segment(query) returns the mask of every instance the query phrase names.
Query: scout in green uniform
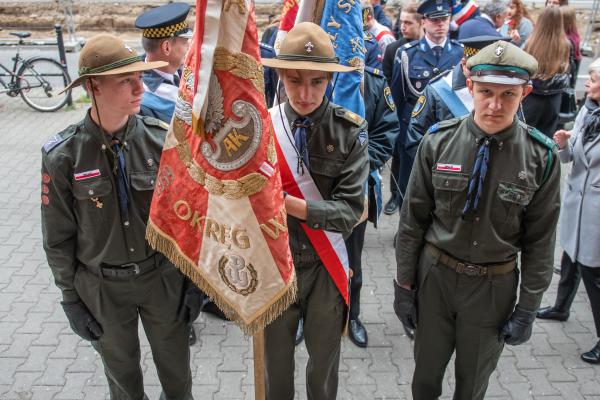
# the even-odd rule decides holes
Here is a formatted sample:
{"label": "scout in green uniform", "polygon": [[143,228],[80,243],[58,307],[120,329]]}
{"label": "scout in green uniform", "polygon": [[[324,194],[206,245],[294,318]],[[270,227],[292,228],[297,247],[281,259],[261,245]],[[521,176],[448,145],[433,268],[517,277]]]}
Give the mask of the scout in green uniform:
{"label": "scout in green uniform", "polygon": [[520,102],[532,90],[529,80],[537,71],[537,60],[514,45],[498,40],[467,61],[471,76],[467,83],[474,100],[474,112],[463,118],[444,121],[432,126],[422,140],[411,176],[407,196],[402,206],[396,250],[397,268],[394,309],[401,321],[416,327],[415,350],[416,365],[412,385],[413,399],[432,399],[440,397],[444,372],[452,354],[456,349],[456,376],[455,399],[484,399],[489,377],[495,368],[505,343],[512,345],[522,344],[530,338],[535,313],[551,280],[556,226],[559,213],[559,189],[560,169],[553,143],[538,131],[515,118]]}
{"label": "scout in green uniform", "polygon": [[285,199],[290,242],[298,285],[298,300],[265,330],[266,396],[267,400],[290,400],[294,398],[294,343],[299,319],[304,318],[304,334],[309,357],[306,374],[307,395],[310,400],[331,400],[336,399],[341,338],[346,318],[346,308],[344,300],[301,224],[313,229],[339,232],[346,238],[364,212],[365,188],[369,167],[367,136],[367,126],[364,120],[340,106],[331,103],[324,95],[333,72],[347,72],[355,69],[338,64],[331,41],[327,33],[316,24],[305,22],[296,25],[285,37],[279,55],[272,59],[263,59],[263,64],[277,69],[286,91],[288,102],[278,106],[291,126],[282,126],[288,132],[298,154],[298,174],[310,174],[323,200],[305,200],[288,194]]}
{"label": "scout in green uniform", "polygon": [[164,123],[154,118],[138,116],[142,92],[141,71],[164,66],[164,62],[144,63],[120,38],[102,33],[90,39],[79,56],[79,77],[69,87],[83,84],[92,98],[92,106],[83,120],[52,137],[42,148],[42,217],[43,245],[57,285],[62,291],[62,305],[73,331],[84,339],[90,341],[102,358],[109,385],[111,399],[147,399],[144,393],[137,324],[140,318],[149,341],[163,391],[160,399],[191,399],[191,379],[187,321],[200,311],[190,309],[183,276],[164,256],[152,250],[145,240],[146,225],[167,127]]}

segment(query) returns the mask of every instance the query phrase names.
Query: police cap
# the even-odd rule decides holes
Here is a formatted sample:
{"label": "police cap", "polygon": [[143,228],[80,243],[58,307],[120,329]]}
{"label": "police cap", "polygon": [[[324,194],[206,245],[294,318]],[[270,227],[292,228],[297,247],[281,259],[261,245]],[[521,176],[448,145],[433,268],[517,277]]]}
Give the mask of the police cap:
{"label": "police cap", "polygon": [[431,19],[447,17],[451,15],[451,4],[450,0],[424,0],[417,9],[417,13],[421,14],[424,18]]}
{"label": "police cap", "polygon": [[458,41],[464,46],[464,55],[467,59],[477,54],[480,50],[489,45],[499,40],[510,42],[512,40],[508,37],[504,37],[488,35],[483,35],[479,36],[474,36],[465,38]]}
{"label": "police cap", "polygon": [[138,16],[135,22],[135,26],[142,30],[143,37],[155,39],[174,37],[174,36],[187,38],[191,38],[192,32],[186,21],[190,8],[189,4],[180,2],[166,4],[149,10]]}
{"label": "police cap", "polygon": [[471,71],[471,81],[494,83],[512,85],[517,85],[527,83],[537,73],[538,67],[538,63],[535,58],[517,46],[507,42],[499,40],[492,44],[485,47],[474,56],[467,61],[467,67]]}

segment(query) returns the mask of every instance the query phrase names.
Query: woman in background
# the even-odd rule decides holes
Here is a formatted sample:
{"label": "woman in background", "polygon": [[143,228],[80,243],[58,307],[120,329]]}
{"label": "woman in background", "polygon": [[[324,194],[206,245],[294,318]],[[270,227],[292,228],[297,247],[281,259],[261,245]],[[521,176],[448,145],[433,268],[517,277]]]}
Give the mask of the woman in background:
{"label": "woman in background", "polygon": [[572,49],[571,72],[570,70],[571,76],[570,87],[574,88],[576,83],[578,72],[582,58],[582,54],[580,48],[580,44],[581,40],[578,32],[576,20],[576,11],[573,7],[563,6],[561,10],[563,17],[563,22],[566,35],[571,44]]}
{"label": "woman in background", "polygon": [[511,38],[512,43],[521,47],[522,47],[534,29],[534,25],[522,0],[511,0],[507,8],[507,20],[504,25],[500,29],[500,35]]}
{"label": "woman in background", "polygon": [[536,128],[546,135],[551,138],[556,130],[559,122],[559,115],[563,90],[569,86],[570,80],[569,72],[570,66],[569,58],[571,46],[564,31],[562,14],[559,7],[546,7],[539,17],[533,32],[524,46],[524,50],[536,58],[538,62],[538,73],[533,78],[533,92],[523,100],[523,109],[526,123]]}

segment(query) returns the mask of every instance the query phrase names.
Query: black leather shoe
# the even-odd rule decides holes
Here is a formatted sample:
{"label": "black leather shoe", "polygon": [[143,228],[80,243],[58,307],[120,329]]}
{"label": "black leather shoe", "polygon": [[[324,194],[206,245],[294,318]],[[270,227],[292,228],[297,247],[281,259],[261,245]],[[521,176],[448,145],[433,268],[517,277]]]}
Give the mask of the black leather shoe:
{"label": "black leather shoe", "polygon": [[550,306],[539,309],[537,312],[537,318],[541,319],[545,319],[561,321],[566,321],[569,317],[570,312],[566,311],[561,311],[551,306]]}
{"label": "black leather shoe", "polygon": [[303,325],[303,319],[300,319],[299,322],[295,338],[295,345],[297,346],[304,340]]}
{"label": "black leather shoe", "polygon": [[600,340],[595,346],[594,348],[587,352],[582,354],[581,357],[582,360],[588,363],[595,364],[599,364],[600,362]]}
{"label": "black leather shoe", "polygon": [[389,201],[385,204],[384,209],[384,213],[388,215],[391,215],[395,213],[398,209],[400,201],[400,197],[399,193],[392,193],[392,196]]}
{"label": "black leather shoe", "polygon": [[404,324],[402,324],[405,332],[407,336],[410,340],[414,340],[415,333],[413,329]]}
{"label": "black leather shoe", "polygon": [[194,329],[193,326],[190,325],[190,331],[188,340],[189,346],[193,346],[197,341],[197,337]]}
{"label": "black leather shoe", "polygon": [[349,337],[352,342],[359,347],[363,348],[367,347],[368,339],[367,331],[364,326],[359,319],[351,319],[349,322]]}

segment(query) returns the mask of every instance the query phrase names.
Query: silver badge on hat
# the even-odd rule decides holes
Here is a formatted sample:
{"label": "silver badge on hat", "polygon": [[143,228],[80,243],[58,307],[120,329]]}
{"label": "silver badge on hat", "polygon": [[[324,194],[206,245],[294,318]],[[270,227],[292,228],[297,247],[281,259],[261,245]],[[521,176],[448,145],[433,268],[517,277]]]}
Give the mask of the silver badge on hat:
{"label": "silver badge on hat", "polygon": [[501,45],[497,45],[499,46],[495,49],[495,53],[497,57],[499,57],[503,54],[504,50],[504,49]]}
{"label": "silver badge on hat", "polygon": [[307,42],[304,46],[307,53],[311,53],[314,47],[314,46],[311,41]]}

